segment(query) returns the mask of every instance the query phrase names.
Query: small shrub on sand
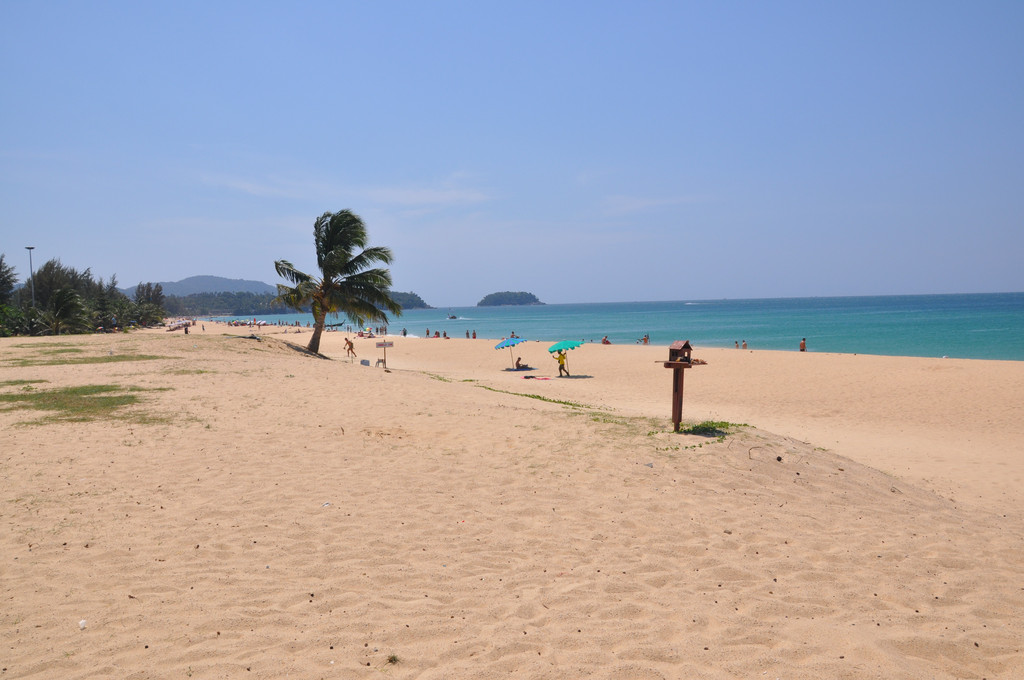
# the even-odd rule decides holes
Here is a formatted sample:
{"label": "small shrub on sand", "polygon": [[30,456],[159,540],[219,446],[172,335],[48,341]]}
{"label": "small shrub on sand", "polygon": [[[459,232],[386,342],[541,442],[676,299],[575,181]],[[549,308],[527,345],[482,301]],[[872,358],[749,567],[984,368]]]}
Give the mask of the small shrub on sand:
{"label": "small shrub on sand", "polygon": [[679,429],[681,434],[686,434],[713,437],[723,437],[728,434],[731,428],[737,426],[737,424],[721,421],[705,421]]}

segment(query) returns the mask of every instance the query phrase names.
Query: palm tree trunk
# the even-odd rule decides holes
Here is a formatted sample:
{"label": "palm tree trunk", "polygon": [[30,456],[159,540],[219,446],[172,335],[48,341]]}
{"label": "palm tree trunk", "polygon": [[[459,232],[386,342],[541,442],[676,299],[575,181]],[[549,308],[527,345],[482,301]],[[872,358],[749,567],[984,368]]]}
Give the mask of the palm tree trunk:
{"label": "palm tree trunk", "polygon": [[326,314],[318,318],[315,318],[313,334],[307,347],[307,350],[314,353],[319,353],[320,340],[325,326],[325,320]]}

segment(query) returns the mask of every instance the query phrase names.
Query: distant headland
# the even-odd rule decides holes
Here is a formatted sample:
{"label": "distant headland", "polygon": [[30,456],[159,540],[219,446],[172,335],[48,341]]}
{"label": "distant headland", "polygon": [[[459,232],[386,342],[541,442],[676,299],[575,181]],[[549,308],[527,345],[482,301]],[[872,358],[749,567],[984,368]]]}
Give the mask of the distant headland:
{"label": "distant headland", "polygon": [[411,292],[403,292],[391,291],[391,297],[400,304],[403,309],[431,309],[435,308],[426,303],[418,294]]}
{"label": "distant headland", "polygon": [[500,306],[523,305],[544,305],[533,293],[523,292],[512,292],[506,291],[492,293],[487,295],[477,303],[477,306]]}

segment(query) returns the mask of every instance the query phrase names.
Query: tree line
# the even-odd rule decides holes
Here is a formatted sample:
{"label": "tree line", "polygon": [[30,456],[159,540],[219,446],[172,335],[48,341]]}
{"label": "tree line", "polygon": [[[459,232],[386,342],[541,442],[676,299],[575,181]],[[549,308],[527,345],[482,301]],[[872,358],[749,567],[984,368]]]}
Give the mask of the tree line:
{"label": "tree line", "polygon": [[121,329],[133,326],[146,326],[158,323],[166,316],[164,305],[165,299],[160,284],[140,283],[136,288],[134,297],[130,298],[118,289],[116,275],[106,280],[94,278],[89,268],[82,271],[64,265],[57,259],[48,260],[29,277],[21,288],[16,288],[18,278],[16,270],[6,262],[5,254],[0,253],[0,336],[23,335],[52,335]]}
{"label": "tree line", "polygon": [[[253,316],[287,314],[297,311],[281,301],[276,294],[270,293],[263,294],[247,292],[204,292],[185,296],[165,295],[164,307],[168,316]],[[404,309],[431,309],[417,294],[391,291],[390,296]],[[305,313],[311,312],[311,307],[307,305],[298,310]]]}
{"label": "tree line", "polygon": [[277,300],[274,293],[261,294],[246,292],[205,292],[181,296],[167,295],[163,306],[169,316],[236,316],[269,315],[292,313],[292,309]]}

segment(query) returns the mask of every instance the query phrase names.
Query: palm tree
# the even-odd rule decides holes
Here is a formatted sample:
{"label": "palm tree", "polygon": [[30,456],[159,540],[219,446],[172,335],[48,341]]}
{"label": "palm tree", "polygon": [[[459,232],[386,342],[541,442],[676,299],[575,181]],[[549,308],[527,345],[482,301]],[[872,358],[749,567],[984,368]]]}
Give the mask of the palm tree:
{"label": "palm tree", "polygon": [[70,333],[83,332],[88,326],[88,314],[81,297],[74,289],[63,287],[56,290],[50,295],[46,309],[41,312],[40,321],[46,332],[58,335],[65,332]]}
{"label": "palm tree", "polygon": [[321,274],[319,278],[299,271],[287,260],[274,261],[277,274],[295,285],[291,286],[278,284],[278,300],[299,311],[310,305],[314,319],[314,330],[307,348],[310,352],[318,353],[326,315],[343,313],[360,326],[367,321],[389,322],[385,310],[400,316],[402,308],[390,295],[391,277],[387,268],[370,268],[375,263],[390,264],[393,258],[391,251],[385,247],[367,247],[368,239],[365,225],[360,217],[348,209],[334,213],[326,212],[317,219],[314,225],[314,237],[318,267]]}

